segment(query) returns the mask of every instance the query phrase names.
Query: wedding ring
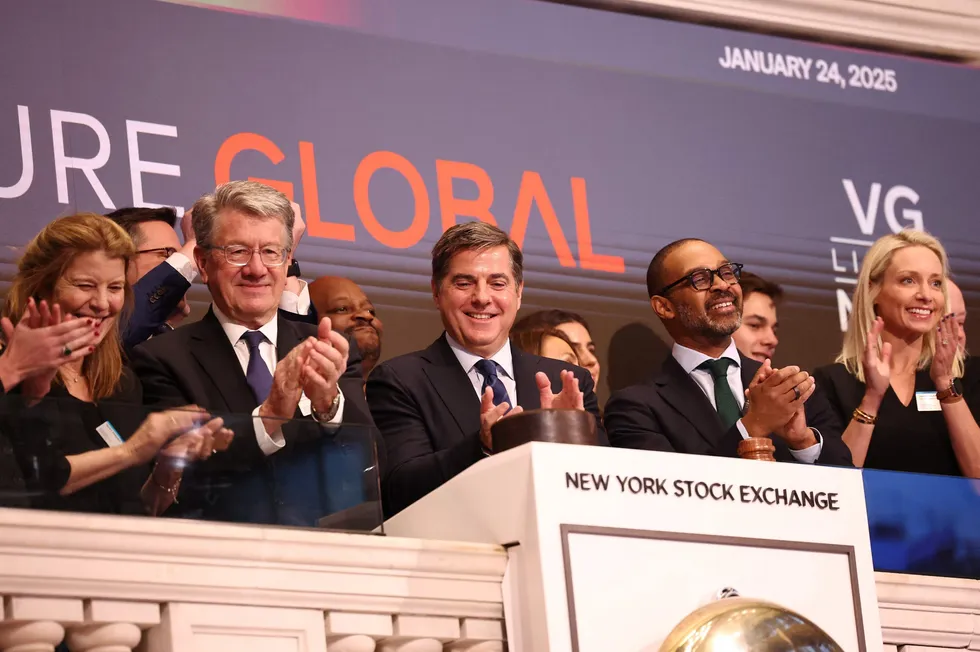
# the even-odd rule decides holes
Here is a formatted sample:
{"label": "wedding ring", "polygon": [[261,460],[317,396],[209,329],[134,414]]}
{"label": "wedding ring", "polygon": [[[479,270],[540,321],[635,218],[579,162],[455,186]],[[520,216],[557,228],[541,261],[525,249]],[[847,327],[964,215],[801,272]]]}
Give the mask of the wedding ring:
{"label": "wedding ring", "polygon": [[944,339],[941,340],[941,344],[944,346],[947,346],[948,344],[948,340],[944,338]]}
{"label": "wedding ring", "polygon": [[179,425],[176,419],[172,414],[170,417],[169,417],[175,428],[179,428]]}
{"label": "wedding ring", "polygon": [[217,451],[217,450],[213,448],[212,447],[211,453],[212,455],[218,452]]}
{"label": "wedding ring", "polygon": [[801,398],[801,394],[798,388],[799,387],[794,386],[793,389],[795,395],[795,399],[793,400],[798,400]]}
{"label": "wedding ring", "polygon": [[70,356],[72,354],[72,350],[67,346],[66,346],[63,351],[63,355],[66,357]]}

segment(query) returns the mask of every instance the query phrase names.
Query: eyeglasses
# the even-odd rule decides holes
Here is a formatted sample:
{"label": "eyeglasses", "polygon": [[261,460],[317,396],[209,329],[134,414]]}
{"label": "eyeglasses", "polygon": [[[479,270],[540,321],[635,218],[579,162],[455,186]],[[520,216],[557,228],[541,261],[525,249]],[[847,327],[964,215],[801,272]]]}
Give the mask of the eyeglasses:
{"label": "eyeglasses", "polygon": [[290,250],[284,247],[266,246],[256,249],[241,245],[228,245],[226,246],[208,246],[208,250],[220,250],[228,263],[235,266],[243,267],[249,263],[254,253],[258,252],[262,263],[267,267],[279,267],[285,262]]}
{"label": "eyeglasses", "polygon": [[155,254],[159,256],[164,259],[168,258],[178,251],[177,249],[172,247],[163,247],[159,248],[155,248],[139,250],[136,252],[139,254]]}
{"label": "eyeglasses", "polygon": [[729,285],[738,283],[743,264],[735,263],[727,263],[714,270],[706,268],[698,269],[661,289],[657,294],[663,296],[670,290],[686,282],[697,291],[704,291],[710,288],[716,275]]}

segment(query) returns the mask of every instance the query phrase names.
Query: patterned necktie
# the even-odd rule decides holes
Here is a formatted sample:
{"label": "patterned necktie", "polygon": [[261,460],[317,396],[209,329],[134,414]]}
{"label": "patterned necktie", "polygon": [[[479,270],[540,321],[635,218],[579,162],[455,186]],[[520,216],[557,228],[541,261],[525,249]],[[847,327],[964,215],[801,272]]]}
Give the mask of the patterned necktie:
{"label": "patterned necktie", "polygon": [[716,409],[723,425],[726,430],[736,423],[741,416],[741,411],[727,378],[728,368],[735,362],[726,358],[715,360],[706,360],[696,368],[708,370],[711,374],[714,382],[714,393]]}
{"label": "patterned necktie", "polygon": [[498,366],[496,362],[486,359],[481,359],[475,365],[476,370],[484,379],[481,391],[481,397],[488,387],[492,388],[494,405],[499,405],[505,401],[512,407],[514,407],[509,398],[506,389],[498,375]]}
{"label": "patterned necktie", "polygon": [[264,334],[258,331],[246,331],[241,338],[247,343],[249,351],[249,358],[246,373],[246,380],[259,404],[263,403],[270,393],[273,379],[272,375],[260,354],[259,345],[266,340]]}

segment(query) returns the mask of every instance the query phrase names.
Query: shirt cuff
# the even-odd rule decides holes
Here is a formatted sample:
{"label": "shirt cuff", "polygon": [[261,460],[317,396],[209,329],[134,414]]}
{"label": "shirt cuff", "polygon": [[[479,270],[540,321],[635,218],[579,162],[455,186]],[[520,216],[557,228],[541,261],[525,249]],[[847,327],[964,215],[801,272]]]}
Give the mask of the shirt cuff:
{"label": "shirt cuff", "polygon": [[270,434],[267,432],[262,419],[259,415],[260,406],[254,409],[252,413],[255,434],[258,445],[264,455],[268,456],[274,454],[285,446],[285,440],[282,433],[281,426],[274,432]]}
{"label": "shirt cuff", "polygon": [[190,283],[193,283],[198,274],[195,264],[186,256],[182,253],[176,252],[168,257],[165,262],[175,269],[179,273]]}
{"label": "shirt cuff", "polygon": [[[822,451],[823,439],[819,431],[815,428],[810,428],[814,433],[817,443],[805,449],[796,450],[790,449],[790,452],[796,461],[803,463],[812,464],[816,462]],[[739,431],[743,439],[750,439],[749,435],[740,418],[736,424]]]}
{"label": "shirt cuff", "polygon": [[805,449],[796,450],[790,449],[791,455],[799,462],[808,464],[812,464],[816,462],[822,452],[823,438],[819,431],[815,428],[810,428],[813,432],[817,440],[817,443]]}
{"label": "shirt cuff", "polygon": [[283,291],[280,302],[280,308],[288,312],[300,315],[305,315],[309,313],[311,303],[309,291],[307,282],[301,279],[297,279],[301,288],[298,294],[288,291]]}
{"label": "shirt cuff", "polygon": [[341,424],[343,420],[343,416],[345,403],[345,398],[343,393],[338,387],[338,394],[339,398],[337,411],[333,418],[332,418],[326,423],[331,424]]}
{"label": "shirt cuff", "polygon": [[742,438],[748,440],[750,437],[741,419],[740,418],[736,423],[736,425]]}

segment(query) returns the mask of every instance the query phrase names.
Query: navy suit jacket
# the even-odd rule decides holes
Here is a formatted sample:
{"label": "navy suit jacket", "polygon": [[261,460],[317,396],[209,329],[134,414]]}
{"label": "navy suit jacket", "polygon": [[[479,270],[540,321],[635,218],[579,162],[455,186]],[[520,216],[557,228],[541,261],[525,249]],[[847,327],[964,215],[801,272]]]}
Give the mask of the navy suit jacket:
{"label": "navy suit jacket", "polygon": [[[124,347],[128,351],[152,337],[171,330],[166,324],[166,320],[172,315],[191,286],[184,276],[168,263],[162,262],[133,284],[134,307],[123,334]],[[298,314],[281,310],[280,315],[291,321],[317,325],[318,315],[312,301],[308,314]]]}
{"label": "navy suit jacket", "polygon": [[[259,405],[249,387],[233,348],[212,310],[202,320],[150,339],[133,350],[132,366],[143,384],[144,403],[159,409],[194,404],[225,418],[227,427],[233,429],[234,439],[228,449],[185,471],[178,504],[167,511],[194,517],[237,522],[314,526],[321,517],[357,505],[370,496],[370,479],[363,471],[373,465],[373,424],[364,399],[359,351],[352,341],[347,369],[338,383],[346,398],[342,426],[321,426],[297,410],[294,420],[282,426],[286,447],[266,457],[257,444],[251,412]],[[305,338],[316,335],[316,326],[288,321],[280,313],[278,326],[277,359],[281,359]]]}
{"label": "navy suit jacket", "polygon": [[[376,367],[371,373],[366,384],[369,407],[385,443],[385,464],[382,469],[382,502],[386,517],[393,515],[433,490],[484,457],[480,437],[480,400],[444,335],[426,349],[394,358]],[[540,397],[535,378],[537,371],[545,372],[551,380],[554,393],[561,391],[560,372],[568,369],[574,373],[584,394],[584,407],[595,417],[600,444],[606,444],[591,375],[581,367],[523,352],[512,345],[513,364],[519,405],[526,410],[540,409]]]}

